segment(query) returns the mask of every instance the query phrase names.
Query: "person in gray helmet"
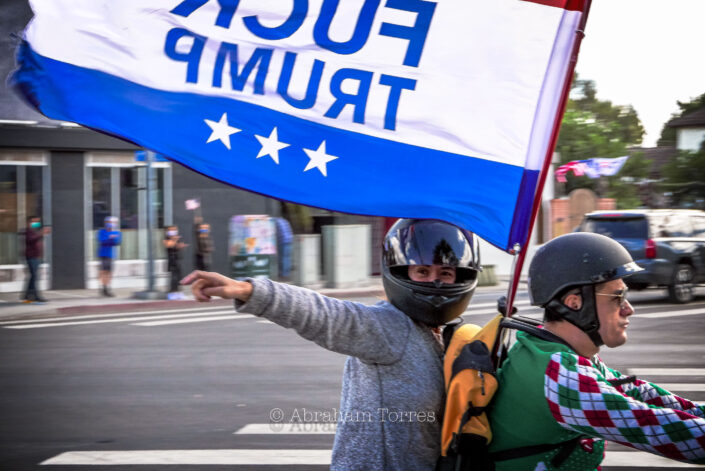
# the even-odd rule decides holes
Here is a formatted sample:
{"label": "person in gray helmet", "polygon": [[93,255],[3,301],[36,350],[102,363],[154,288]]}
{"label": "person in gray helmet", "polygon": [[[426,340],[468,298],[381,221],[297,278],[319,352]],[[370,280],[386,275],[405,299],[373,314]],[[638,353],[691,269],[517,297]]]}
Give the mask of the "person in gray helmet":
{"label": "person in gray helmet", "polygon": [[553,239],[537,251],[529,267],[529,293],[532,304],[545,308],[544,327],[548,333],[543,339],[518,331],[517,338],[498,372],[499,387],[489,412],[493,438],[489,450],[497,471],[522,469],[533,470],[597,470],[603,459],[606,440],[681,461],[705,464],[705,407],[675,395],[654,384],[624,375],[606,366],[597,355],[601,347],[619,347],[627,341],[627,331],[634,309],[627,299],[627,286],[622,279],[641,270],[633,261],[627,250],[614,240],[595,233],[572,233]]}
{"label": "person in gray helmet", "polygon": [[333,449],[331,470],[376,469],[384,470],[433,470],[440,453],[440,436],[444,391],[442,356],[444,351],[440,334],[440,326],[461,315],[466,308],[476,287],[479,264],[478,242],[476,235],[439,221],[401,219],[392,226],[385,237],[382,257],[384,286],[388,299],[371,306],[327,297],[308,289],[261,279],[233,280],[219,274],[195,271],[181,281],[191,285],[196,300],[207,301],[213,296],[234,299],[236,310],[267,318],[332,351],[348,355],[344,371],[340,407],[333,419],[338,423]]}

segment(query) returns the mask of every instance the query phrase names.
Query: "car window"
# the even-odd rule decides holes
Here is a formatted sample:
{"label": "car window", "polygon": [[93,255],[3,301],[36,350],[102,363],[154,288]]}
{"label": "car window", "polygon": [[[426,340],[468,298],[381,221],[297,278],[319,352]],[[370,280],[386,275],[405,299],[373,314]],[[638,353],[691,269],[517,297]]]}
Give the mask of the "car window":
{"label": "car window", "polygon": [[683,214],[676,213],[665,216],[663,226],[661,230],[662,234],[661,237],[692,237],[692,229],[690,221],[687,215]]}
{"label": "car window", "polygon": [[613,238],[625,238],[648,239],[648,225],[645,218],[588,218],[584,224],[582,230],[588,232],[593,232]]}

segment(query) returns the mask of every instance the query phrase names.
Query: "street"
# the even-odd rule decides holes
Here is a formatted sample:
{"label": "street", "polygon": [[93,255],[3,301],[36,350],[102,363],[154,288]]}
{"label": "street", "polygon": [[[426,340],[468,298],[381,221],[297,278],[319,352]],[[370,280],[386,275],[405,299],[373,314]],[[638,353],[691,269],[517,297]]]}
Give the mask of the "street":
{"label": "street", "polygon": [[[60,470],[87,469],[108,464],[111,470],[142,471],[161,465],[164,470],[215,469],[327,469],[335,426],[320,419],[333,418],[338,405],[344,356],[327,351],[268,321],[236,312],[229,307],[205,305],[196,308],[74,315],[69,317],[0,321],[0,470],[44,469]],[[705,402],[705,344],[705,291],[691,305],[669,305],[660,290],[630,294],[636,310],[630,325],[628,345],[615,350],[602,349],[601,356],[609,366],[654,382],[689,399]],[[604,470],[686,468],[690,467],[609,443]],[[476,295],[464,319],[481,324],[493,317],[495,298],[505,293],[485,291]],[[521,315],[539,315],[539,310],[531,307],[525,292],[520,292],[516,302]],[[371,304],[377,299],[368,297],[353,300]]]}

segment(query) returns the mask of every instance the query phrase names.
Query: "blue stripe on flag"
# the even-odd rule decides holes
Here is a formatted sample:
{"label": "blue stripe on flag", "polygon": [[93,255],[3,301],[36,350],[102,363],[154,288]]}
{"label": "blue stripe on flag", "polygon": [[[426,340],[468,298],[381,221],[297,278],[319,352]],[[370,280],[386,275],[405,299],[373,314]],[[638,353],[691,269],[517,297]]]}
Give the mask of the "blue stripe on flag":
{"label": "blue stripe on flag", "polygon": [[[338,211],[360,214],[441,219],[472,230],[489,242],[505,250],[526,237],[526,224],[512,224],[515,208],[530,207],[533,191],[518,192],[522,181],[536,183],[537,172],[501,163],[404,144],[326,126],[236,99],[164,91],[142,86],[109,74],[64,63],[36,54],[26,42],[20,47],[18,61],[22,65],[11,79],[17,89],[42,113],[51,118],[71,121],[121,137],[162,154],[187,167],[214,179],[248,190],[285,200]],[[270,154],[256,158],[262,147],[256,136],[270,137],[275,126],[279,140],[290,145],[279,150],[278,165]],[[223,140],[207,142],[213,131],[205,120],[217,123],[225,112],[228,126],[241,130],[228,136],[230,151]],[[310,160],[304,149],[315,152],[324,141],[326,154],[338,158],[304,172]]]}

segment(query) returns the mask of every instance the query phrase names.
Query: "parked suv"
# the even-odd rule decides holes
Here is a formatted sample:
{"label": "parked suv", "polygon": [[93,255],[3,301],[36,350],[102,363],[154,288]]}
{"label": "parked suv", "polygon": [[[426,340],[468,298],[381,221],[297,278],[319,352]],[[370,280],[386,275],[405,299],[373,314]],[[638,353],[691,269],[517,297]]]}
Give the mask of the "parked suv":
{"label": "parked suv", "polygon": [[671,301],[678,303],[689,303],[694,297],[694,284],[705,282],[705,212],[693,210],[625,210],[621,211],[598,211],[586,214],[577,231],[600,233],[610,237],[622,244],[630,253],[635,262],[645,270],[624,279],[628,286],[633,289],[643,289],[650,286],[667,287]]}

